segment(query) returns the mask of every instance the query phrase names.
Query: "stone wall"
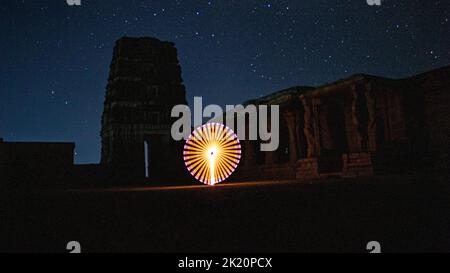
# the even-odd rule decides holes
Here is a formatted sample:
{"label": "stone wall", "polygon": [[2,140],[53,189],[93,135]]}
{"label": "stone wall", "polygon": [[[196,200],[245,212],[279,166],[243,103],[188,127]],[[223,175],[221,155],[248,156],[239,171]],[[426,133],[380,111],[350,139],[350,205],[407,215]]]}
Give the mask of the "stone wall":
{"label": "stone wall", "polygon": [[67,179],[73,173],[74,143],[54,143],[32,142],[6,142],[2,141],[0,144],[0,187],[14,188],[19,187],[52,187],[54,188],[67,186]]}

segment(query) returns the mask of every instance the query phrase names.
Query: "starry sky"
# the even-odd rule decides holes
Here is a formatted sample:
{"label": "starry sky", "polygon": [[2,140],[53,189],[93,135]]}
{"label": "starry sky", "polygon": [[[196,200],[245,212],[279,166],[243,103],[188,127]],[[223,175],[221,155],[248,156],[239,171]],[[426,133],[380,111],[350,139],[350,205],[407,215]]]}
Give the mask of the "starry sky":
{"label": "starry sky", "polygon": [[3,0],[0,4],[0,136],[7,141],[68,141],[76,143],[75,163],[97,163],[100,158],[100,122],[109,66],[115,40],[123,36],[150,36],[174,42],[177,46],[189,103],[192,104],[193,96],[203,96],[204,104],[235,104],[293,86],[302,85],[319,85],[360,73],[364,73],[396,78],[408,76],[450,64],[450,5],[448,1],[424,0],[382,0],[381,6],[369,6],[365,0],[217,0],[213,1],[189,0],[140,1],[136,0],[81,0],[81,6],[68,6],[65,0]]}

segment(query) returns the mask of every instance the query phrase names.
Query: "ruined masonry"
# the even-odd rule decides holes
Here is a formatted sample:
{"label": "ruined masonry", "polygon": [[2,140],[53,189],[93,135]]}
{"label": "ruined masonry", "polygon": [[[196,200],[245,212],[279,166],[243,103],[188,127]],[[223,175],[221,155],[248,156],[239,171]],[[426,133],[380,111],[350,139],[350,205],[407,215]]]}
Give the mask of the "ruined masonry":
{"label": "ruined masonry", "polygon": [[177,57],[177,51],[173,43],[160,41],[153,38],[129,38],[125,37],[117,41],[113,54],[104,105],[101,134],[102,144],[101,164],[106,167],[114,177],[127,178],[141,178],[145,176],[152,179],[176,177],[174,170],[180,168],[179,163],[181,155],[180,143],[175,143],[170,136],[170,129],[173,122],[170,115],[173,106],[179,104],[186,104],[185,95],[185,88],[182,83],[181,70]]}

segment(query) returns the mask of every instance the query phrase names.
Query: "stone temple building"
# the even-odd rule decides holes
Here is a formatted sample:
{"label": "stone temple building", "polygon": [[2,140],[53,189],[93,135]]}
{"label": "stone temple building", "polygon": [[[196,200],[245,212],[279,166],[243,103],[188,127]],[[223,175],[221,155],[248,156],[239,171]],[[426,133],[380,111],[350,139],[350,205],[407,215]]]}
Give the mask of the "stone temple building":
{"label": "stone temple building", "polygon": [[316,88],[308,87],[294,87],[246,103],[269,105],[280,105],[280,147],[274,152],[259,152],[259,141],[243,141],[243,159],[233,177],[234,180],[309,179],[333,176],[344,177],[366,176],[402,172],[411,172],[426,168],[448,169],[448,159],[450,127],[450,67],[445,67],[413,77],[397,80],[366,75],[358,75]]}
{"label": "stone temple building", "polygon": [[153,38],[124,38],[117,41],[113,54],[104,105],[101,134],[102,143],[101,164],[107,170],[110,175],[121,178],[137,178],[166,179],[177,178],[174,169],[180,170],[182,148],[181,143],[174,142],[170,136],[170,131],[173,121],[170,117],[172,106],[179,104],[186,104],[185,91],[181,76],[181,69],[177,57],[177,51],[173,43],[160,41]]}
{"label": "stone temple building", "polygon": [[[312,181],[316,178],[368,176],[383,174],[414,172],[420,170],[448,173],[450,142],[450,68],[448,66],[405,79],[394,79],[365,75],[357,75],[318,87],[294,87],[245,103],[260,105],[280,105],[280,144],[277,150],[272,152],[260,152],[260,141],[241,140],[243,152],[240,165],[230,179],[236,181],[274,180],[287,179]],[[183,141],[177,142],[172,140],[170,132],[174,119],[170,117],[172,106],[187,103],[175,44],[151,38],[125,38],[117,41],[113,54],[105,97],[101,131],[102,147],[100,164],[73,165],[74,143],[15,143],[0,139],[0,181],[5,181],[12,185],[28,185],[32,179],[47,187],[94,187],[141,184],[144,180],[148,184],[194,184],[182,161]]]}

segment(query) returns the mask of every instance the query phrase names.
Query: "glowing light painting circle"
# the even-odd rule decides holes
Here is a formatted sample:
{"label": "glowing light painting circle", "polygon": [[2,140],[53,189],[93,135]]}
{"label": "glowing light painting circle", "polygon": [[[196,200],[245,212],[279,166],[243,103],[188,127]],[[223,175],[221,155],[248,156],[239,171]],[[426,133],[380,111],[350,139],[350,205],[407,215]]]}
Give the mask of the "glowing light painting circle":
{"label": "glowing light painting circle", "polygon": [[232,130],[223,124],[217,123],[208,123],[193,131],[187,140],[183,152],[185,164],[188,170],[196,179],[205,184],[213,185],[221,182],[228,178],[235,170],[240,162],[241,154],[241,146],[238,138]]}

